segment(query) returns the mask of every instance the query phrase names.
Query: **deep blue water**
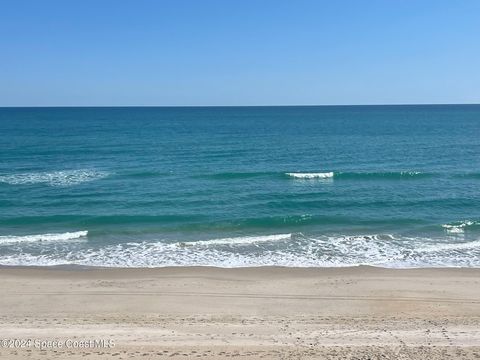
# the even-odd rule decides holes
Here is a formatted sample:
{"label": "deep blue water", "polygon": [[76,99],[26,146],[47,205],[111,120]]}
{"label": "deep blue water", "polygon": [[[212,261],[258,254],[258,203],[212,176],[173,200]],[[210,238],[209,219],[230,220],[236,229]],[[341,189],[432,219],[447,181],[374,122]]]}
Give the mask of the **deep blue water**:
{"label": "deep blue water", "polygon": [[238,107],[166,108],[0,108],[0,265],[33,265],[74,264],[116,266],[216,265],[221,266],[268,265],[307,266],[333,266],[363,264],[398,267],[421,266],[480,266],[480,105],[445,105],[438,106]]}

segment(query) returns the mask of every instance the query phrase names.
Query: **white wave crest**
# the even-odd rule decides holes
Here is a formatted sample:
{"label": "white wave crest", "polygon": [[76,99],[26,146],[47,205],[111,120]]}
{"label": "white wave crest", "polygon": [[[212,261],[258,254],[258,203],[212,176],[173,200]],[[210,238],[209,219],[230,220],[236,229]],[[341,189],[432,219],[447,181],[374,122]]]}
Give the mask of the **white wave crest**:
{"label": "white wave crest", "polygon": [[23,173],[0,176],[0,183],[6,183],[12,185],[27,185],[44,183],[50,186],[70,186],[100,179],[109,176],[107,172],[88,169],[83,169],[81,170],[67,170],[48,172],[41,172]]}
{"label": "white wave crest", "polygon": [[87,236],[88,231],[78,231],[76,232],[57,233],[49,234],[28,235],[22,236],[0,236],[0,245],[5,244],[15,243],[32,242],[44,242],[65,241],[83,238]]}
{"label": "white wave crest", "polygon": [[286,173],[286,175],[297,179],[322,179],[331,178],[334,176],[334,172],[324,172],[320,173]]}
{"label": "white wave crest", "polygon": [[204,246],[213,245],[242,245],[253,244],[261,242],[271,242],[285,240],[290,240],[293,234],[274,234],[276,235],[256,236],[240,237],[224,238],[218,239],[204,240],[192,242],[182,242],[177,244],[184,246],[195,246],[200,245]]}
{"label": "white wave crest", "polygon": [[464,220],[466,221],[462,221],[455,224],[445,224],[441,226],[449,233],[459,234],[460,233],[464,233],[465,228],[476,224],[476,222],[468,220]]}

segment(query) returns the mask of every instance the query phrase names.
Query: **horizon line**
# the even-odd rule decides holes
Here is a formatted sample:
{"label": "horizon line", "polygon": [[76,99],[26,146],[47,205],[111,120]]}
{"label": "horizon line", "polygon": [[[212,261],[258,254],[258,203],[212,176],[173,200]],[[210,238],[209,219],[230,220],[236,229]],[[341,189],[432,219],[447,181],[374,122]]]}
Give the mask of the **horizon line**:
{"label": "horizon line", "polygon": [[387,104],[293,104],[271,105],[266,104],[262,105],[8,105],[4,106],[0,105],[0,109],[7,108],[218,108],[261,107],[350,107],[357,106],[355,107],[366,106],[364,107],[373,106],[463,106],[480,105],[480,103],[407,103],[391,104],[385,103]]}

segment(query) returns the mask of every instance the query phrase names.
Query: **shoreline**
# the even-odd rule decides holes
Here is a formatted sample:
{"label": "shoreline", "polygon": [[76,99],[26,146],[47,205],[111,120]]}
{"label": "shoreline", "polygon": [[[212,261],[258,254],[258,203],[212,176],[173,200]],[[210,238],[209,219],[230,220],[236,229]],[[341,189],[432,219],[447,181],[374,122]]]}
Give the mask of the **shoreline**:
{"label": "shoreline", "polygon": [[158,271],[178,269],[214,269],[223,270],[260,269],[281,269],[297,271],[305,270],[316,271],[327,271],[347,269],[371,269],[399,271],[430,270],[440,271],[447,270],[480,270],[480,267],[456,266],[439,266],[399,267],[391,267],[371,265],[362,264],[343,266],[293,266],[271,265],[245,266],[239,266],[225,267],[210,265],[189,265],[140,267],[100,266],[92,265],[70,264],[48,265],[6,265],[0,264],[0,271],[5,270],[29,270],[66,270],[71,271],[114,270],[124,271],[135,270],[133,271],[147,270]]}
{"label": "shoreline", "polygon": [[0,357],[11,359],[45,359],[70,357],[74,359],[104,359],[167,358],[172,359],[199,358],[220,359],[237,356],[248,359],[304,358],[308,359],[375,358],[443,359],[447,357],[474,359],[480,355],[480,268],[387,269],[367,266],[345,268],[297,268],[275,267],[239,268],[189,267],[149,268],[93,268],[71,269],[47,267],[0,267],[0,332],[5,339],[23,339],[92,341],[113,340],[115,347],[69,348],[0,348]]}

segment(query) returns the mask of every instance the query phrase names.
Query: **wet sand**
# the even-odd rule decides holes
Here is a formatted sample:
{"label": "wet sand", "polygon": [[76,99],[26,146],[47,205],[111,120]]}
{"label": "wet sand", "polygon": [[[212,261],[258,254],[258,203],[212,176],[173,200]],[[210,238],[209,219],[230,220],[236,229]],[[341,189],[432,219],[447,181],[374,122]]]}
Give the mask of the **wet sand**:
{"label": "wet sand", "polygon": [[7,359],[136,359],[187,359],[194,358],[219,359],[235,357],[249,359],[480,359],[480,269],[430,269],[394,270],[366,267],[340,268],[282,268],[276,267],[229,269],[201,267],[137,269],[23,268],[0,267],[0,359]]}

